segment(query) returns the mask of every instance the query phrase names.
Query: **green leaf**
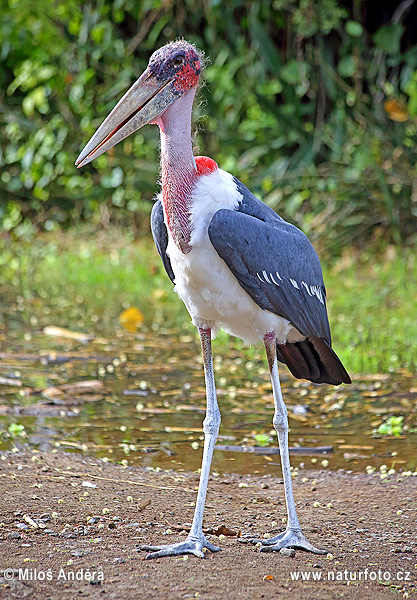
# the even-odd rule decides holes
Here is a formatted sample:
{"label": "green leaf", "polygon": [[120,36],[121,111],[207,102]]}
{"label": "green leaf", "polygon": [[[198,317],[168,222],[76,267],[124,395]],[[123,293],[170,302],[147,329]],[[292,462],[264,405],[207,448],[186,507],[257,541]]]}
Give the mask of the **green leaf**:
{"label": "green leaf", "polygon": [[261,54],[273,73],[279,74],[281,68],[282,62],[281,58],[271,39],[266,32],[265,27],[261,24],[256,16],[252,12],[250,23],[250,28],[253,40],[258,47]]}
{"label": "green leaf", "polygon": [[384,435],[392,435],[397,437],[402,434],[403,422],[404,416],[395,417],[397,416],[391,416],[385,422],[380,425],[376,431],[376,433]]}
{"label": "green leaf", "polygon": [[9,424],[8,431],[11,437],[25,436],[25,429],[24,425],[19,424],[15,423]]}
{"label": "green leaf", "polygon": [[101,183],[102,187],[107,188],[117,188],[122,184],[124,176],[123,171],[120,167],[114,167],[108,175],[104,175],[101,179]]}
{"label": "green leaf", "polygon": [[338,73],[343,77],[352,77],[355,72],[356,65],[353,57],[349,55],[345,57],[340,60],[337,66]]}
{"label": "green leaf", "polygon": [[384,25],[374,34],[373,39],[376,46],[382,50],[387,54],[391,55],[396,54],[400,52],[400,44],[403,33],[403,26],[399,23],[389,23],[391,24]]}
{"label": "green leaf", "polygon": [[259,433],[261,434],[256,434],[255,433],[254,438],[258,446],[262,447],[266,447],[270,445],[271,439],[269,435],[264,433]]}
{"label": "green leaf", "polygon": [[286,82],[291,85],[297,85],[301,83],[305,80],[307,71],[307,66],[305,62],[300,61],[293,59],[286,63],[283,67],[281,71],[281,78]]}
{"label": "green leaf", "polygon": [[345,29],[348,34],[353,37],[357,37],[357,38],[361,36],[363,32],[363,28],[361,24],[356,21],[355,21],[350,20],[345,23]]}

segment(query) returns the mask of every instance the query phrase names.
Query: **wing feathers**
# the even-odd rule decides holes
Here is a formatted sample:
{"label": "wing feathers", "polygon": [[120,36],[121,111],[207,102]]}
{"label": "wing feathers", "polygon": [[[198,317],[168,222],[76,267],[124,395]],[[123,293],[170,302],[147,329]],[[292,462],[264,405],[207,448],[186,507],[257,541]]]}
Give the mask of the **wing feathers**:
{"label": "wing feathers", "polygon": [[175,276],[172,268],[171,263],[166,251],[168,243],[168,234],[164,220],[163,208],[161,200],[157,200],[152,208],[151,217],[151,229],[155,244],[164,266],[167,273],[172,282],[175,283]]}
{"label": "wing feathers", "polygon": [[330,333],[325,302],[325,291],[319,259],[308,239],[301,231],[280,219],[267,222],[236,210],[221,209],[215,213],[209,225],[208,232],[211,243],[245,290],[259,306],[287,319],[303,335],[311,337],[322,337],[330,343]]}

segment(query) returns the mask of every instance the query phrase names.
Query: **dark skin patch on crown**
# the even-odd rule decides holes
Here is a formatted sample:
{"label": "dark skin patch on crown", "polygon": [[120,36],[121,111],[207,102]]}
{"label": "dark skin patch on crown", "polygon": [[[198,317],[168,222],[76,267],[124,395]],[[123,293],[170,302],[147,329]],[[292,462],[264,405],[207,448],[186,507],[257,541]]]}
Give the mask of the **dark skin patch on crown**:
{"label": "dark skin patch on crown", "polygon": [[201,61],[197,50],[189,43],[182,41],[178,41],[167,45],[155,52],[151,57],[149,64],[149,69],[158,81],[167,81],[174,78],[176,82],[175,88],[180,94],[197,84],[199,76],[201,72]]}

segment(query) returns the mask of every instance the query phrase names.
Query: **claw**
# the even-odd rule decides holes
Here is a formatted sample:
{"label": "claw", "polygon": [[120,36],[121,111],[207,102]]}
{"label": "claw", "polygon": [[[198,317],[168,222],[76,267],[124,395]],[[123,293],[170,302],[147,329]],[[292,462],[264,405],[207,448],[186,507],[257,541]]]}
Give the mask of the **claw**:
{"label": "claw", "polygon": [[215,546],[206,540],[204,536],[201,538],[187,538],[185,541],[177,543],[157,546],[151,545],[140,545],[136,550],[149,550],[152,552],[146,556],[145,559],[146,560],[168,556],[176,556],[188,554],[192,554],[200,558],[204,558],[203,548],[206,548],[212,552],[216,552],[221,550],[219,547]]}
{"label": "claw", "polygon": [[326,550],[316,548],[306,539],[301,530],[295,530],[289,529],[272,538],[266,539],[250,539],[249,541],[254,544],[261,543],[263,547],[259,548],[261,552],[276,552],[284,548],[297,548],[316,554],[323,555],[328,554]]}

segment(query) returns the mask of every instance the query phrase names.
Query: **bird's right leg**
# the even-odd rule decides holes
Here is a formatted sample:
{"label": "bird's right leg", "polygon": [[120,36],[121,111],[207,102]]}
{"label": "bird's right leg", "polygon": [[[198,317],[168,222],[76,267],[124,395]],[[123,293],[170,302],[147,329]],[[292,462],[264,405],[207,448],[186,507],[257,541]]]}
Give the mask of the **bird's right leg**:
{"label": "bird's right leg", "polygon": [[216,395],[211,346],[211,330],[199,328],[203,357],[206,387],[207,405],[206,417],[203,423],[203,429],[205,437],[200,480],[195,509],[192,526],[188,537],[182,542],[167,545],[155,546],[141,545],[138,550],[151,550],[152,552],[145,557],[147,559],[186,554],[193,554],[199,557],[204,557],[203,548],[206,548],[213,552],[221,550],[207,541],[202,531],[203,517],[208,481],[214,448],[219,429],[221,418]]}
{"label": "bird's right leg", "polygon": [[270,372],[275,408],[273,423],[277,433],[278,437],[287,509],[287,527],[285,531],[272,538],[266,539],[251,539],[252,543],[256,543],[260,542],[262,545],[261,551],[265,552],[278,551],[283,548],[299,548],[317,554],[327,554],[325,550],[319,549],[312,545],[305,537],[301,530],[297,515],[296,510],[292,486],[292,477],[290,467],[288,444],[288,425],[287,410],[283,400],[279,378],[276,353],[276,343],[275,334],[265,334],[264,340]]}

